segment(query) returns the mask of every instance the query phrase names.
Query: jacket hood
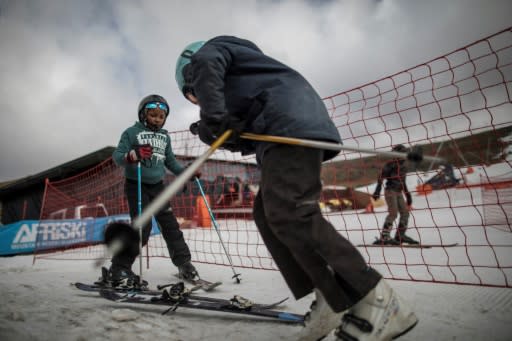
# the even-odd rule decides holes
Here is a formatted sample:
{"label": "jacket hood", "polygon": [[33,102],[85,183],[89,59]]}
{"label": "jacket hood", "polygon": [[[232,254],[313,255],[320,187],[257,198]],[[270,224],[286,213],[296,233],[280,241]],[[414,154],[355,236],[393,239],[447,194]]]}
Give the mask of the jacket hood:
{"label": "jacket hood", "polygon": [[262,52],[258,46],[257,46],[252,42],[248,40],[239,38],[232,36],[218,36],[206,42],[207,43],[205,44],[218,42],[227,43],[243,47],[252,49],[259,52]]}

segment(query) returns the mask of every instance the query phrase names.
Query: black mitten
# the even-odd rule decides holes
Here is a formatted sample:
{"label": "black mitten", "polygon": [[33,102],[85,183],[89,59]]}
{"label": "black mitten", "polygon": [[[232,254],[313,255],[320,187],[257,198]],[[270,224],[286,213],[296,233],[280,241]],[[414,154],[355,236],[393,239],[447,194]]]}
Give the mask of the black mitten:
{"label": "black mitten", "polygon": [[198,121],[191,124],[190,128],[191,134],[198,135],[201,141],[209,145],[216,141],[225,131],[231,129],[232,133],[228,139],[224,143],[221,148],[229,150],[233,152],[240,150],[241,141],[240,134],[242,133],[245,121],[241,121],[231,118],[230,118],[220,123],[215,122],[207,123],[203,120]]}

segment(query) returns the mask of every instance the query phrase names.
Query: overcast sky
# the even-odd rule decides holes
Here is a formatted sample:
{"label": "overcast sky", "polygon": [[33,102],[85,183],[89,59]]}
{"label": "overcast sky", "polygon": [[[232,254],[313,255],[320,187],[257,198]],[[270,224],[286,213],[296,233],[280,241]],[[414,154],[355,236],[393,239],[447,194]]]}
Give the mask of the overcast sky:
{"label": "overcast sky", "polygon": [[340,1],[216,0],[158,1],[0,0],[0,182],[32,175],[105,147],[116,145],[121,132],[137,120],[136,108],[141,98],[149,93],[158,93],[166,97],[171,106],[171,113],[165,127],[168,131],[186,130],[191,122],[198,119],[198,109],[184,100],[175,83],[174,68],[177,57],[185,45],[196,40],[207,40],[218,35],[233,35],[252,40],[267,54],[282,61],[302,73],[324,97],[338,93],[398,72],[434,58],[497,32],[512,25],[512,0],[352,0]]}

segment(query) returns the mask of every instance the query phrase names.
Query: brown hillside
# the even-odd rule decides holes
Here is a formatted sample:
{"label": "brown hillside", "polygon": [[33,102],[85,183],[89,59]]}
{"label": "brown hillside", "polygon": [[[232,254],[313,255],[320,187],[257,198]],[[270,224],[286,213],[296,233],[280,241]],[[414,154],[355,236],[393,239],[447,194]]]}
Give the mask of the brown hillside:
{"label": "brown hillside", "polygon": [[[463,167],[469,165],[479,165],[483,164],[488,165],[503,161],[506,156],[506,148],[511,142],[502,142],[501,138],[508,136],[512,133],[512,126],[480,133],[465,137],[443,141],[438,156],[457,167]],[[388,159],[382,157],[373,156],[357,159],[326,163],[323,168],[322,175],[322,179],[325,185],[340,185],[348,187],[355,187],[367,185],[375,181],[382,166]],[[433,143],[421,145],[424,155],[429,155],[434,156],[441,143]],[[417,169],[423,171],[428,170],[431,166],[430,162],[424,161],[418,165]],[[436,165],[431,165],[434,170]]]}

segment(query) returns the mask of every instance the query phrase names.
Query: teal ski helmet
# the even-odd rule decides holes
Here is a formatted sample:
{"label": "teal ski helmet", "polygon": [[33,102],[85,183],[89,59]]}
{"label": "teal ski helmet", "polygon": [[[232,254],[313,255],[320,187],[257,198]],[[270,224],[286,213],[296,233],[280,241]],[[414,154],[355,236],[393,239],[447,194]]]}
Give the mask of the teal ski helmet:
{"label": "teal ski helmet", "polygon": [[184,67],[190,63],[192,55],[195,53],[204,45],[205,41],[196,41],[186,46],[180,55],[176,62],[175,77],[178,87],[185,96],[185,78],[183,72]]}

